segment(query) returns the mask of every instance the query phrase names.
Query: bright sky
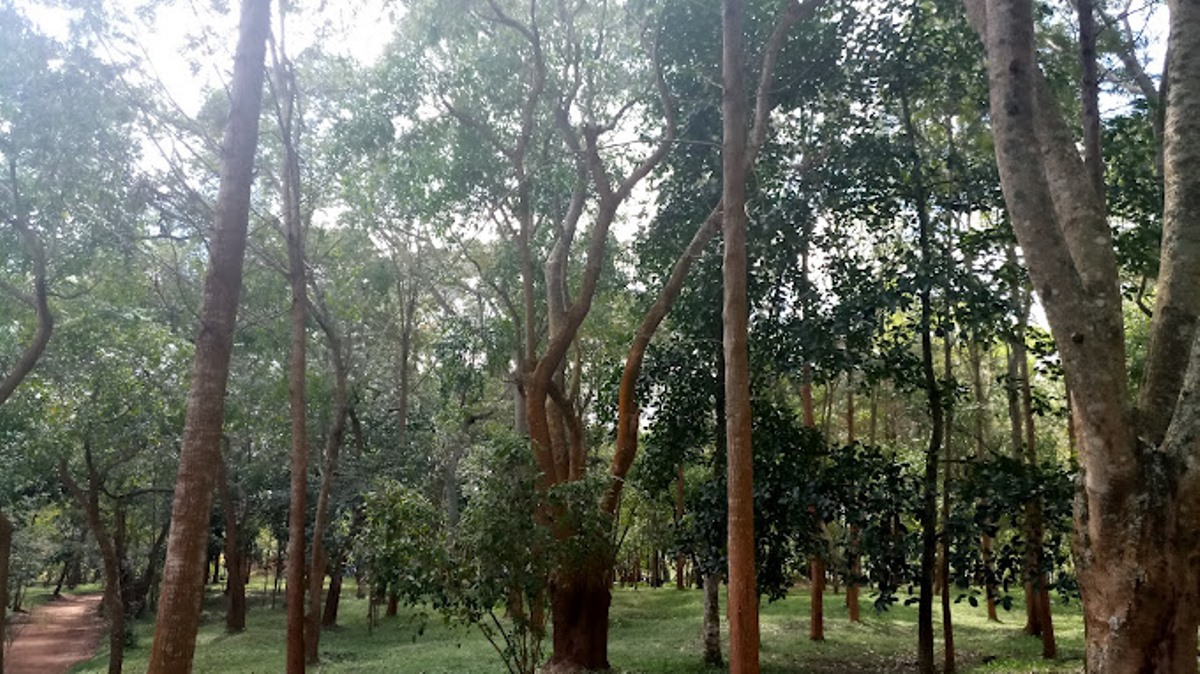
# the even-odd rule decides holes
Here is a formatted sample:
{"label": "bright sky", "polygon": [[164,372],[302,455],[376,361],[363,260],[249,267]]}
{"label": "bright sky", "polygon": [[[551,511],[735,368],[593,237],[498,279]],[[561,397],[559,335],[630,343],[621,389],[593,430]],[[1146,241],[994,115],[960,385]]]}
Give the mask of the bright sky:
{"label": "bright sky", "polygon": [[[168,0],[158,3],[152,12],[142,12],[143,7],[154,4],[143,0],[109,0],[106,4],[115,23],[129,26],[121,31],[129,35],[129,45],[107,44],[111,59],[135,61],[147,76],[158,81],[185,111],[195,113],[202,103],[204,91],[225,81],[232,66],[232,55],[237,36],[239,0]],[[352,57],[362,63],[371,63],[381,55],[392,35],[395,9],[389,9],[387,0],[355,0],[342,2],[292,2],[294,10],[285,17],[286,48],[292,56],[318,43],[328,53]],[[43,32],[62,40],[68,37],[72,20],[79,12],[47,5],[37,0],[17,0],[17,5]],[[280,30],[279,3],[272,3],[273,29],[277,40]]]}

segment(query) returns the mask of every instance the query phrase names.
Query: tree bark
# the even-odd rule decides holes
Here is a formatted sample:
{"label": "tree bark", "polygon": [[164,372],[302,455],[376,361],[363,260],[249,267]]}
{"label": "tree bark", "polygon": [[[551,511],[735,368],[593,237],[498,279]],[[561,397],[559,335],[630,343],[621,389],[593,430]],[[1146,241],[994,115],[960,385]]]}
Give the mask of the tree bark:
{"label": "tree bark", "polygon": [[4,513],[0,512],[0,672],[4,672],[4,656],[6,647],[8,643],[7,632],[7,609],[10,573],[10,557],[12,544],[13,526],[10,520]]}
{"label": "tree bark", "polygon": [[219,468],[218,488],[225,517],[226,536],[225,543],[225,553],[227,572],[227,607],[225,620],[227,633],[237,633],[245,630],[247,606],[246,599],[246,577],[242,571],[243,561],[238,499],[236,499],[230,479],[227,461],[223,456]]}
{"label": "tree bark", "polygon": [[349,408],[347,363],[342,339],[328,312],[315,305],[313,313],[326,336],[334,378],[333,405],[333,420],[326,437],[322,475],[314,516],[313,537],[309,579],[309,606],[306,624],[305,646],[307,663],[314,664],[318,662],[321,625],[321,599],[327,559],[324,543],[324,537],[329,521],[329,503],[334,479],[336,475],[340,448],[345,431]]}
{"label": "tree bark", "polygon": [[[944,454],[941,513],[941,532],[939,570],[941,581],[941,600],[944,654],[943,672],[949,674],[956,670],[951,592],[952,588],[950,569],[950,535],[948,524],[950,519],[953,454],[952,438],[954,405],[953,393],[948,393],[945,409]],[[952,327],[948,322],[943,328],[944,333],[943,348],[943,379],[947,382],[953,382],[953,372],[952,355],[954,341]],[[951,289],[946,287],[947,301],[952,303]],[[953,258],[947,255],[948,261]]]}
{"label": "tree bark", "polygon": [[810,577],[811,591],[810,614],[810,641],[824,641],[824,595],[826,568],[824,559],[819,556],[814,556],[810,561]]}
{"label": "tree bark", "polygon": [[[307,655],[305,614],[307,490],[309,455],[306,419],[307,326],[308,308],[307,276],[305,266],[305,233],[300,208],[300,168],[296,145],[298,133],[294,117],[296,98],[295,81],[286,55],[275,63],[275,86],[277,90],[278,120],[284,148],[281,185],[291,298],[290,313],[290,360],[288,380],[291,447],[289,470],[290,475],[289,528],[286,597],[287,614],[286,669],[289,674],[303,674]],[[323,577],[322,569],[312,568],[312,575]]]}
{"label": "tree bark", "polygon": [[206,277],[201,315],[172,512],[172,523],[148,673],[153,674],[188,674],[191,670],[204,589],[203,576],[215,465],[224,413],[224,400],[242,273],[264,71],[265,42],[269,26],[269,0],[244,0],[232,81],[230,115],[223,145],[220,181],[209,271]]}
{"label": "tree bark", "polygon": [[727,612],[730,636],[730,673],[735,674],[756,674],[759,670],[758,596],[756,582],[753,494],[753,466],[747,333],[748,329],[746,230],[747,223],[746,108],[744,78],[744,10],[741,0],[723,0],[723,46],[722,67],[724,86],[722,98],[723,126],[722,166],[723,172],[723,272],[724,298],[723,307],[727,440],[728,536],[728,589]]}
{"label": "tree bark", "polygon": [[331,628],[337,625],[338,612],[343,584],[343,571],[344,551],[339,551],[329,564],[330,583],[324,604],[321,622],[322,627]]}
{"label": "tree bark", "polygon": [[108,674],[121,674],[125,641],[125,606],[122,600],[121,561],[113,535],[103,523],[99,502],[99,495],[103,487],[102,479],[94,466],[89,442],[85,440],[85,453],[87,473],[87,490],[78,484],[71,475],[65,458],[60,458],[58,468],[61,481],[83,510],[89,526],[100,550],[104,569],[105,585],[103,603],[109,622],[109,651]]}
{"label": "tree bark", "polygon": [[[970,341],[968,348],[971,367],[973,396],[975,403],[974,425],[975,429],[975,455],[977,460],[983,460],[987,454],[987,398],[984,387],[982,356],[977,336]],[[980,535],[980,545],[983,568],[983,580],[988,621],[998,622],[996,603],[996,586],[993,553],[993,539],[986,531]]]}
{"label": "tree bark", "polygon": [[703,662],[707,665],[719,667],[723,664],[720,635],[720,577],[712,573],[708,573],[703,575],[703,608],[704,612],[702,634]]}
{"label": "tree bark", "polygon": [[1066,124],[1041,77],[1035,59],[1032,2],[966,0],[972,23],[985,39],[988,55],[992,122],[998,166],[1011,219],[1071,383],[1083,475],[1076,513],[1076,563],[1083,595],[1089,672],[1195,672],[1198,587],[1197,537],[1194,522],[1199,510],[1196,472],[1197,396],[1200,391],[1200,352],[1193,347],[1200,282],[1200,118],[1200,5],[1180,0],[1171,1],[1164,157],[1165,199],[1161,267],[1145,375],[1136,408],[1128,406],[1126,361],[1117,268],[1103,207],[1089,181]]}
{"label": "tree bark", "polygon": [[566,572],[560,571],[555,574],[551,586],[551,604],[554,620],[553,641],[553,655],[547,664],[547,672],[606,671],[609,667],[607,652],[608,618],[611,601],[612,568],[599,569],[583,566]]}

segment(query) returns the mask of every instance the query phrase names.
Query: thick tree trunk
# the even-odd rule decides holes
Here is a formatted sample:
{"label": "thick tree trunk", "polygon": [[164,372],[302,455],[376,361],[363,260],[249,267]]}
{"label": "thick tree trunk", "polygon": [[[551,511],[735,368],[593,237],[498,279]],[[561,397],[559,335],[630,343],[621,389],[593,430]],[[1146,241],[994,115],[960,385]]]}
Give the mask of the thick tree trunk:
{"label": "thick tree trunk", "polygon": [[703,600],[702,657],[704,664],[720,667],[723,663],[721,650],[720,627],[720,577],[710,573],[703,576]]}
{"label": "thick tree trunk", "polygon": [[204,554],[207,544],[215,461],[224,415],[224,400],[242,272],[264,71],[265,42],[269,27],[269,0],[244,0],[231,86],[231,109],[223,143],[221,173],[209,272],[206,276],[201,316],[172,511],[172,523],[148,673],[153,674],[187,674],[191,669],[204,591]]}
{"label": "thick tree trunk", "polygon": [[1200,7],[1193,1],[1171,0],[1164,138],[1164,232],[1151,342],[1137,408],[1130,410],[1117,267],[1103,207],[1078,156],[1069,129],[1040,76],[1035,58],[1032,2],[966,0],[973,24],[984,38],[988,51],[992,120],[998,166],[1013,225],[1041,299],[1072,389],[1083,478],[1077,503],[1076,554],[1084,606],[1088,672],[1196,672],[1198,544],[1194,523],[1200,509],[1195,469],[1200,358],[1193,345],[1200,302],[1200,248],[1196,214],[1200,207]]}
{"label": "thick tree trunk", "polygon": [[547,664],[547,672],[564,673],[608,670],[607,643],[612,580],[610,566],[601,564],[602,568],[587,566],[569,573],[557,572],[551,584],[551,603],[553,626],[553,656]]}

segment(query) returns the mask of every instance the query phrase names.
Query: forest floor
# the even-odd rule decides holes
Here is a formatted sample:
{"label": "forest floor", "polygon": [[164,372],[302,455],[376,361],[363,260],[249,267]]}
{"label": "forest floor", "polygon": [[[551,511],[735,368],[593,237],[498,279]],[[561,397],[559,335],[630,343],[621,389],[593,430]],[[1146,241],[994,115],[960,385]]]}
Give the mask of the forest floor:
{"label": "forest floor", "polygon": [[29,613],[20,613],[10,617],[10,640],[5,652],[5,674],[64,674],[74,665],[93,657],[106,628],[98,609],[102,594],[82,594],[78,595],[63,595],[34,607]]}
{"label": "forest floor", "polygon": [[[826,594],[825,642],[809,642],[809,600],[807,588],[797,588],[786,600],[761,605],[761,660],[763,674],[885,674],[916,671],[916,606],[897,605],[877,615],[866,592],[862,600],[862,623],[849,623],[843,595]],[[311,670],[325,674],[493,674],[506,669],[479,629],[446,623],[437,612],[422,608],[407,609],[368,630],[366,600],[356,599],[353,583],[348,579],[340,607],[339,627],[322,633],[320,666]],[[610,618],[609,658],[616,674],[716,674],[726,670],[700,665],[701,591],[651,588],[636,589],[615,588]],[[965,674],[1037,673],[1074,674],[1083,672],[1083,628],[1078,603],[1054,604],[1059,659],[1048,662],[1040,658],[1040,640],[1021,634],[1025,610],[1017,595],[1011,612],[1001,612],[999,623],[988,622],[982,606],[973,607],[965,600],[953,606],[958,672]],[[274,603],[261,586],[251,597],[247,631],[232,636],[223,630],[224,600],[218,586],[211,587],[198,639],[194,671],[198,674],[272,674],[283,671],[286,622],[282,590]],[[135,626],[138,647],[126,649],[126,671],[144,671],[153,624],[145,621]],[[106,653],[103,647],[94,659],[70,671],[74,674],[101,674],[106,671]],[[941,615],[935,604],[934,617],[938,638],[937,659],[941,663]]]}

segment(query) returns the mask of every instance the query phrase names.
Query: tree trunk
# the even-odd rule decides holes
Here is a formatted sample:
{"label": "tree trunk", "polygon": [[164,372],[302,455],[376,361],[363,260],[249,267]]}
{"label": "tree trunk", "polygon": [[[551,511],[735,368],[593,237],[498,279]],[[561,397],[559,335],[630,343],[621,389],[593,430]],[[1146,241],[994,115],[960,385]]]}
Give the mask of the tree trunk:
{"label": "tree trunk", "polygon": [[563,673],[590,671],[607,671],[609,667],[607,655],[608,619],[611,600],[611,564],[602,569],[589,565],[569,572],[557,571],[550,587],[553,628],[553,656],[547,664],[547,672]]}
{"label": "tree trunk", "polygon": [[[953,453],[952,441],[954,398],[950,392],[945,408],[944,457],[941,514],[941,539],[939,567],[939,574],[941,578],[941,599],[944,653],[943,671],[948,674],[956,670],[952,611],[950,565],[950,534],[948,526],[950,520]],[[943,348],[944,356],[943,379],[948,382],[953,382],[952,354],[954,339],[951,325],[943,326],[944,333]],[[949,302],[953,301],[950,288],[946,288],[947,297]],[[947,254],[947,260],[953,260],[951,256]]]}
{"label": "tree trunk", "polygon": [[[1037,635],[1042,638],[1043,658],[1050,659],[1056,658],[1056,648],[1046,576],[1043,563],[1044,553],[1043,540],[1044,530],[1042,505],[1039,499],[1035,499],[1026,504],[1026,546],[1027,599],[1033,601],[1031,622],[1037,627]],[[1036,470],[1038,466],[1031,384],[1027,357],[1023,352],[1018,364],[1022,398],[1022,409],[1025,431],[1025,461],[1031,470]]]}
{"label": "tree trunk", "polygon": [[326,436],[321,482],[315,509],[311,560],[309,566],[309,606],[306,624],[305,646],[307,663],[312,664],[318,663],[321,625],[321,599],[327,561],[324,545],[324,537],[329,523],[329,503],[334,479],[336,475],[340,448],[345,431],[349,408],[347,363],[342,340],[329,312],[318,306],[312,311],[326,336],[334,378],[333,398],[334,408],[332,424]]}
{"label": "tree trunk", "polygon": [[[982,461],[987,455],[987,398],[984,387],[982,357],[977,337],[969,341],[968,350],[971,367],[973,397],[975,404],[974,424],[975,458]],[[985,532],[980,535],[980,545],[983,569],[986,608],[989,621],[998,621],[996,610],[996,589],[992,537]]]}
{"label": "tree trunk", "polygon": [[4,653],[8,643],[7,630],[7,608],[10,574],[10,559],[12,544],[13,526],[7,515],[0,511],[0,672],[4,672]]}
{"label": "tree trunk", "polygon": [[121,561],[116,542],[103,523],[99,503],[99,496],[103,487],[100,476],[94,467],[89,441],[85,440],[85,456],[88,479],[86,491],[70,474],[65,457],[60,459],[58,468],[61,481],[83,510],[87,521],[101,553],[105,583],[103,602],[109,623],[109,649],[108,674],[121,674],[125,641],[125,606],[122,598]]}
{"label": "tree trunk", "polygon": [[703,575],[704,610],[702,634],[703,654],[703,662],[708,665],[718,667],[723,664],[720,635],[720,577],[711,573]]}
{"label": "tree trunk", "polygon": [[749,370],[747,343],[748,323],[746,233],[747,220],[746,207],[746,106],[744,80],[744,10],[741,0],[723,0],[723,143],[722,150],[724,219],[723,224],[724,245],[723,268],[724,302],[723,307],[727,440],[728,538],[728,596],[727,609],[730,637],[730,674],[756,674],[759,670],[758,596],[756,582]]}
{"label": "tree trunk", "polygon": [[811,602],[810,607],[810,641],[824,641],[824,627],[823,600],[825,583],[826,567],[824,560],[819,556],[814,556],[810,561]]}
{"label": "tree trunk", "polygon": [[921,511],[922,543],[919,602],[918,607],[919,671],[923,674],[932,674],[937,670],[934,661],[934,635],[932,619],[932,603],[938,535],[937,519],[938,464],[942,449],[944,425],[942,392],[934,369],[932,338],[932,308],[931,297],[933,256],[932,245],[933,226],[929,211],[929,195],[924,181],[921,161],[916,146],[915,131],[906,94],[902,90],[901,101],[903,120],[909,145],[912,198],[918,221],[921,258],[921,270],[919,274],[921,360],[931,424],[931,432],[925,455]]}
{"label": "tree trunk", "polygon": [[243,559],[237,501],[234,496],[226,461],[222,456],[218,485],[219,492],[225,517],[226,534],[225,553],[227,572],[227,605],[225,621],[227,633],[236,633],[246,630],[246,578],[242,571]]}
{"label": "tree trunk", "polygon": [[[291,65],[284,54],[274,64],[274,86],[276,90],[277,119],[283,146],[281,196],[288,263],[288,277],[291,295],[290,310],[290,361],[288,378],[291,449],[289,466],[290,480],[287,584],[286,669],[289,674],[303,674],[307,655],[305,614],[307,490],[309,451],[306,421],[307,343],[308,298],[305,253],[305,229],[300,206],[300,170],[297,146],[300,132],[295,118],[296,84]],[[310,575],[322,578],[323,570],[313,567]]]}
{"label": "tree trunk", "polygon": [[148,674],[188,674],[191,669],[204,591],[203,564],[211,506],[214,467],[224,415],[224,401],[242,273],[264,71],[265,42],[269,27],[269,0],[244,0],[233,74],[230,84],[231,106],[223,144],[221,172],[209,271],[205,280],[200,332],[197,341],[172,512],[172,522]]}
{"label": "tree trunk", "polygon": [[337,625],[338,612],[343,584],[343,569],[344,553],[340,552],[329,564],[330,583],[324,605],[321,623],[322,627],[331,628]]}
{"label": "tree trunk", "polygon": [[1194,524],[1200,508],[1194,459],[1198,424],[1197,395],[1200,384],[1200,353],[1193,346],[1200,303],[1200,249],[1196,215],[1200,208],[1200,5],[1182,0],[1171,0],[1164,138],[1164,208],[1161,262],[1149,348],[1136,408],[1129,405],[1123,323],[1117,265],[1103,205],[1076,150],[1070,128],[1055,105],[1035,60],[1032,2],[966,0],[970,18],[987,45],[994,144],[1010,218],[1053,333],[1074,398],[1082,476],[1076,511],[1076,563],[1083,597],[1089,672],[1196,672],[1198,586],[1197,538]]}
{"label": "tree trunk", "polygon": [[[677,467],[675,516],[677,527],[681,521],[684,513],[684,476],[683,465],[681,462]],[[675,574],[676,588],[682,590],[686,588],[685,571],[685,562],[686,558],[682,550],[676,553],[675,568]]]}

